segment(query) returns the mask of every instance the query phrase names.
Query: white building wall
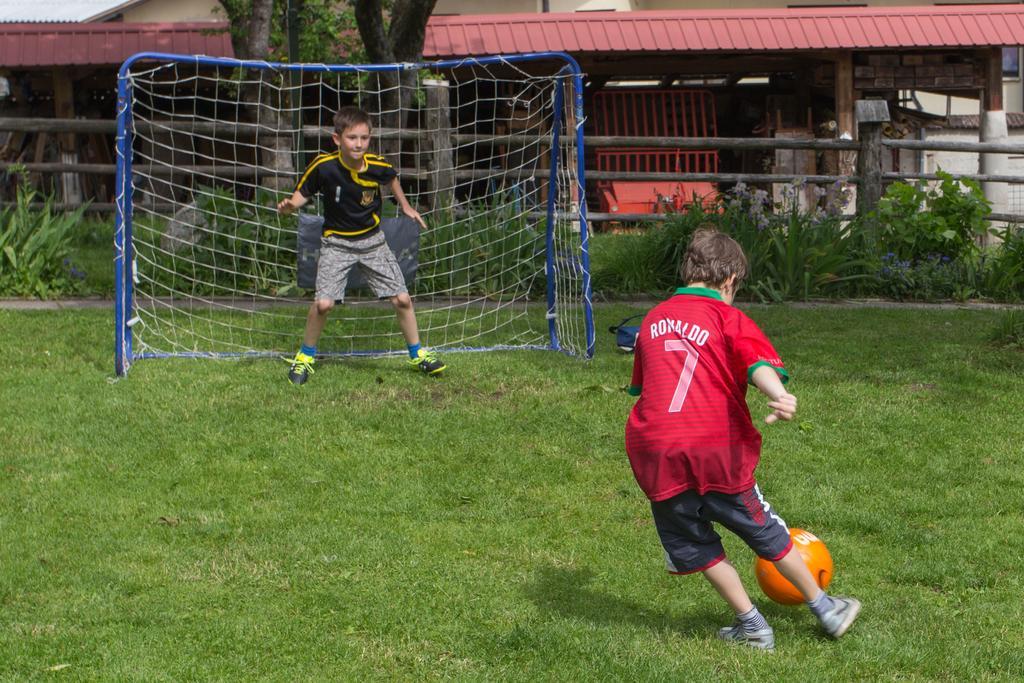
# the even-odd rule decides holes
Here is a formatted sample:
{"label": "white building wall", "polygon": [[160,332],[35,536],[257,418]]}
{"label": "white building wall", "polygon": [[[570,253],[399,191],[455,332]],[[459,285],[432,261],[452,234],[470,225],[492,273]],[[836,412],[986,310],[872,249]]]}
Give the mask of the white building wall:
{"label": "white building wall", "polygon": [[[953,174],[978,174],[979,164],[977,154],[941,151],[925,151],[922,172],[933,173],[940,169]],[[978,131],[973,129],[925,129],[925,139],[946,142],[979,142]],[[993,205],[993,212],[1024,215],[1024,184],[1009,184],[1006,203],[1002,205]],[[1016,175],[1024,176],[1024,155],[1009,155],[1005,174]],[[1024,129],[1009,129],[1010,142],[1024,142]]]}
{"label": "white building wall", "polygon": [[123,21],[128,22],[187,22],[224,21],[226,17],[222,10],[218,0],[151,0],[128,8],[123,13]]}
{"label": "white building wall", "polygon": [[[433,15],[455,14],[538,13],[543,9],[543,0],[507,0],[503,1],[485,0],[437,0]],[[549,12],[602,11],[628,11],[642,9],[642,0],[548,0]],[[675,8],[682,8],[681,4]]]}
{"label": "white building wall", "polygon": [[[635,0],[636,10],[692,9],[703,8],[707,9],[750,8],[774,8],[797,7],[803,5],[811,7],[840,7],[847,6],[856,7],[865,5],[881,7],[898,6],[916,6],[934,4],[950,4],[952,3],[924,2],[912,0],[831,0],[827,2],[818,2],[814,0],[794,0],[790,2],[775,0],[706,0],[694,2],[686,2],[682,0]],[[980,0],[964,0],[954,4],[993,4]]]}
{"label": "white building wall", "polygon": [[434,16],[457,14],[461,15],[507,13],[532,13],[541,11],[541,5],[540,0],[504,0],[500,2],[489,1],[483,2],[476,0],[437,0],[433,13]]}

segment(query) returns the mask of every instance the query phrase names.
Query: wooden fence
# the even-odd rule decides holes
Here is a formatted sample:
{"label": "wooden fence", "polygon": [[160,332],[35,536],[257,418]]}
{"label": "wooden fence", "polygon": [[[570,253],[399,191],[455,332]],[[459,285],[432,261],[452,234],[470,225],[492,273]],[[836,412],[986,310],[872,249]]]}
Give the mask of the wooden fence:
{"label": "wooden fence", "polygon": [[[858,186],[858,214],[873,209],[882,195],[885,184],[893,181],[936,180],[936,174],[895,172],[881,172],[879,161],[884,150],[944,151],[977,154],[1003,154],[1024,156],[1024,143],[1006,143],[888,139],[881,136],[881,126],[876,123],[861,123],[858,141],[831,139],[634,137],[630,136],[588,136],[585,141],[586,148],[619,147],[670,148],[688,150],[812,150],[818,152],[853,152],[858,157],[855,172],[847,174],[713,173],[679,173],[586,171],[586,180],[663,181],[765,184],[801,182],[817,184],[848,183]],[[0,131],[12,131],[81,134],[113,134],[117,130],[115,120],[54,119],[50,118],[0,118]],[[201,122],[187,123],[142,122],[135,125],[138,130],[183,131],[211,134],[224,133],[236,138],[257,135],[279,135],[278,131],[258,124]],[[157,176],[185,175],[197,173],[226,178],[253,177],[257,171],[253,167],[224,164],[181,166],[155,165],[135,168]],[[115,174],[115,164],[41,162],[19,163],[0,161],[0,172],[17,166],[31,173]],[[1024,174],[950,174],[956,179],[968,179],[983,183],[1024,184]],[[664,220],[667,215],[658,213],[630,214],[587,212],[591,221],[613,221]],[[374,134],[383,138],[414,139],[430,134],[417,131],[380,129]],[[457,145],[490,140],[493,136],[452,133],[448,138]],[[304,138],[318,142],[332,133],[331,128],[307,126],[302,131]],[[461,169],[450,172],[457,179],[488,178],[494,171]],[[512,135],[501,137],[503,144],[547,141],[539,136]],[[1024,222],[1024,215],[999,213],[989,216],[994,221]],[[400,169],[401,176],[409,178],[428,178],[430,173],[416,169]],[[88,208],[92,211],[114,211],[114,203],[94,202]],[[80,204],[58,203],[57,209],[75,208]]]}

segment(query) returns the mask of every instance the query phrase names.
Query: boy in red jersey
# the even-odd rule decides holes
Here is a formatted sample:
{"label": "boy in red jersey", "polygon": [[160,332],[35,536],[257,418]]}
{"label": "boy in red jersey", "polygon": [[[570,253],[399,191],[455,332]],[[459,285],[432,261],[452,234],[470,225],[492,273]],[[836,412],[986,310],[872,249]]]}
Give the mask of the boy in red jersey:
{"label": "boy in red jersey", "polygon": [[734,624],[719,631],[719,638],[767,650],[774,649],[774,632],[751,601],[734,567],[727,560],[713,521],[736,533],[759,556],[774,562],[779,570],[802,594],[825,631],[835,639],[843,635],[857,617],[861,604],[853,598],[830,597],[819,587],[791,542],[786,525],[761,495],[753,475],[760,457],[761,435],[752,422],[745,398],[748,383],[755,386],[769,398],[767,424],[794,418],[798,400],[783,387],[789,376],[769,340],[751,319],[730,304],[747,271],[747,260],[738,242],[713,230],[698,230],[691,240],[679,271],[685,286],[672,297],[654,308],[643,320],[637,339],[630,393],[639,397],[626,424],[626,449],[637,481],[651,501],[652,512],[670,572],[680,574],[701,572],[736,613]]}

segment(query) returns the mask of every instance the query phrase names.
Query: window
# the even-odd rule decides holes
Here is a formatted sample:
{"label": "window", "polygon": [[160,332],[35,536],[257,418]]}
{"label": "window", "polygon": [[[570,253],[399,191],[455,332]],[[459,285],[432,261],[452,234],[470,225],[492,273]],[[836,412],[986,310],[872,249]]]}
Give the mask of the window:
{"label": "window", "polygon": [[1020,78],[1020,48],[1016,47],[1005,48],[1005,46],[1002,50],[1002,74],[1004,78],[1008,78],[1015,79]]}

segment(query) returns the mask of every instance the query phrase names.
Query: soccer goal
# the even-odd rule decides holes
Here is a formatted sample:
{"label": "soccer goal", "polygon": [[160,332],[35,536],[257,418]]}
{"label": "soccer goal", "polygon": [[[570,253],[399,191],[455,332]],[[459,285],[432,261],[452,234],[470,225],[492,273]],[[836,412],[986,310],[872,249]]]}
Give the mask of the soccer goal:
{"label": "soccer goal", "polygon": [[[299,344],[313,291],[302,271],[317,251],[299,239],[297,216],[278,216],[275,203],[292,193],[305,166],[320,153],[337,151],[331,139],[333,113],[343,105],[357,105],[370,112],[374,123],[372,152],[384,155],[399,171],[405,194],[426,220],[428,230],[401,233],[401,221],[387,221],[399,211],[385,194],[383,221],[397,226],[395,249],[414,299],[422,342],[438,350],[546,349],[588,359],[594,351],[584,182],[582,76],[573,58],[561,53],[496,56],[413,64],[367,65],[284,64],[143,52],[126,60],[119,72],[115,254],[115,370],[121,376],[139,359],[168,357],[229,358],[291,356]],[[380,301],[351,281],[343,306],[334,308],[318,347],[324,355],[386,355],[406,352],[390,303]],[[303,208],[304,222],[321,213],[316,201]]]}

